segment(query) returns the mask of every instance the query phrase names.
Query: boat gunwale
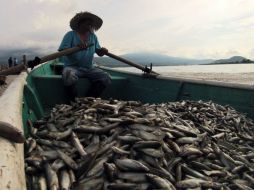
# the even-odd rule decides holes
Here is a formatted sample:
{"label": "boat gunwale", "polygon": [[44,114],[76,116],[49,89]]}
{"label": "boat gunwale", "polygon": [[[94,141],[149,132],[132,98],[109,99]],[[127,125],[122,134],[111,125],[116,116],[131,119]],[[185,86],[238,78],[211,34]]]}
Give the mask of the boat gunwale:
{"label": "boat gunwale", "polygon": [[[135,73],[128,71],[120,70],[113,68],[103,66],[95,65],[99,68],[104,69],[102,70],[107,70],[115,72],[120,72],[120,73],[132,75],[145,78],[151,78],[158,79],[175,81],[183,83],[191,83],[196,84],[209,85],[221,87],[230,88],[240,89],[249,90],[254,90],[254,85],[241,84],[237,83],[226,82],[207,80],[195,79],[191,79],[179,77],[173,77],[161,75],[157,75],[146,73]],[[51,64],[51,61],[44,63],[37,66],[32,70],[27,74],[32,74],[32,71],[44,66],[44,64]]]}
{"label": "boat gunwale", "polygon": [[[11,141],[0,136],[0,149],[2,150],[0,159],[1,167],[1,174],[0,181],[0,189],[16,189],[25,190],[26,186],[24,166],[24,155],[23,157],[24,149],[24,144],[15,144]],[[24,105],[22,100],[24,95],[23,93],[24,85],[26,85],[27,72],[21,72],[11,83],[0,97],[0,121],[8,123],[15,127],[19,130],[23,130],[24,132],[22,115],[23,109],[23,105]]]}

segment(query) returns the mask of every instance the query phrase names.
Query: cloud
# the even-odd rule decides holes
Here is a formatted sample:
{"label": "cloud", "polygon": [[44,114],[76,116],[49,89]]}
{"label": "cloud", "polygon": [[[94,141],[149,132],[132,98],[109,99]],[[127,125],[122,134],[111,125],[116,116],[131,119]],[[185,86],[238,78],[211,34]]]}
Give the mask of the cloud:
{"label": "cloud", "polygon": [[0,22],[3,29],[0,32],[0,49],[21,48],[27,48],[36,47],[51,52],[56,50],[63,36],[69,29],[69,21],[74,14],[85,9],[101,16],[104,20],[104,24],[97,34],[101,44],[117,54],[122,54],[130,52],[141,51],[163,52],[168,55],[197,58],[221,58],[236,53],[254,59],[254,55],[252,51],[254,47],[254,11],[254,0],[187,0],[130,0],[126,1],[112,0],[44,0],[1,0],[0,13]]}
{"label": "cloud", "polygon": [[35,46],[41,46],[43,41],[50,46],[60,40],[64,32],[63,31],[67,29],[69,17],[73,16],[70,12],[75,9],[73,5],[70,1],[66,0],[57,1],[55,0],[40,0],[35,1],[29,0],[10,0],[8,1],[4,0],[1,2],[0,13],[0,21],[4,30],[0,30],[0,41],[1,47],[11,48]]}

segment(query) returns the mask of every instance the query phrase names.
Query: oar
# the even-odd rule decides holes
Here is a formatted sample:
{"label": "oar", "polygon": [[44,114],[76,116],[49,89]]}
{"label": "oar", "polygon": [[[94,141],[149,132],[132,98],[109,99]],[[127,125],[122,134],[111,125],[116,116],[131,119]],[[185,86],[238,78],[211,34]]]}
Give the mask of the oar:
{"label": "oar", "polygon": [[[45,56],[41,58],[35,58],[36,62],[37,62],[34,66],[44,63],[48,61],[53,60],[60,57],[72,54],[77,52],[88,48],[94,45],[95,44],[90,44],[85,47],[81,47],[77,46],[72,48],[68,48],[59,52],[58,52]],[[23,64],[19,64],[16,66],[6,69],[2,71],[0,71],[0,75],[6,76],[7,75],[16,74],[26,69],[27,67],[27,66],[25,59]]]}
{"label": "oar", "polygon": [[112,58],[124,63],[137,68],[141,70],[146,73],[150,73],[152,74],[159,75],[159,74],[151,70],[150,68],[146,67],[143,66],[136,63],[130,61],[118,56],[113,54],[109,52],[104,55],[106,55]]}
{"label": "oar", "polygon": [[71,48],[66,49],[59,52],[54,53],[46,56],[42,57],[40,61],[40,65],[42,63],[44,63],[48,61],[53,60],[60,57],[72,54],[82,50],[87,49],[95,44],[90,44],[85,47],[80,47],[78,46]]}

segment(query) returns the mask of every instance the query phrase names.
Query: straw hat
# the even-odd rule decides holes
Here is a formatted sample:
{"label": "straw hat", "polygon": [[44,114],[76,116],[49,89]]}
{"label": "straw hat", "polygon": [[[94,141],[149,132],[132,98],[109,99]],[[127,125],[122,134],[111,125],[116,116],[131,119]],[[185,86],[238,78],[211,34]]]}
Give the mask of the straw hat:
{"label": "straw hat", "polygon": [[97,30],[102,26],[103,20],[99,17],[91,13],[87,12],[82,12],[78,13],[71,19],[70,24],[71,29],[76,31],[78,28],[80,21],[87,19],[91,19],[92,20],[94,29]]}

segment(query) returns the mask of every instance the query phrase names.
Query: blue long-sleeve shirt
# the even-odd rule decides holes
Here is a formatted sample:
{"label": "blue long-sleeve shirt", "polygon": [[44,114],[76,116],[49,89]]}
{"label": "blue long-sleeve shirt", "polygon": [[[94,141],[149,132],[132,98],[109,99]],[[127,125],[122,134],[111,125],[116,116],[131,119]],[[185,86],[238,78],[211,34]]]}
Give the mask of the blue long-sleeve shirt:
{"label": "blue long-sleeve shirt", "polygon": [[[93,43],[94,45],[90,47],[86,50],[82,50],[76,53],[66,56],[61,57],[60,60],[60,61],[64,63],[65,66],[74,66],[88,68],[88,69],[93,67],[93,60],[94,54],[96,50],[101,48],[98,41],[97,36],[93,33],[89,33],[87,44],[89,44]],[[64,36],[59,48],[57,49],[60,51],[64,49],[74,47],[82,43],[80,38],[77,33],[78,32],[73,31],[69,31]]]}

